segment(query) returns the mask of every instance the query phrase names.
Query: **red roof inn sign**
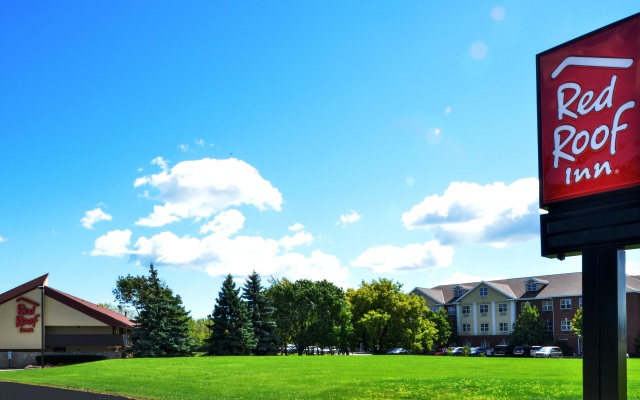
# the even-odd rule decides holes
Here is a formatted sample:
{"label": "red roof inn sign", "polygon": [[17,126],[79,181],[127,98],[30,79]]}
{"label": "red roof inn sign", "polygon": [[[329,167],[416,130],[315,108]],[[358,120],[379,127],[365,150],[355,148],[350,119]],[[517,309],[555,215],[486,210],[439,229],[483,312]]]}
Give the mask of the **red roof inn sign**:
{"label": "red roof inn sign", "polygon": [[542,217],[543,256],[562,258],[566,255],[579,254],[582,248],[611,244],[624,248],[640,245],[640,215],[636,218],[628,214],[640,211],[640,156],[640,16],[636,15],[537,55],[540,205],[550,212]]}
{"label": "red roof inn sign", "polygon": [[30,333],[34,332],[36,326],[39,321],[41,314],[36,314],[36,308],[41,305],[38,303],[23,297],[20,297],[16,300],[17,304],[17,314],[15,320],[15,324],[20,333]]}

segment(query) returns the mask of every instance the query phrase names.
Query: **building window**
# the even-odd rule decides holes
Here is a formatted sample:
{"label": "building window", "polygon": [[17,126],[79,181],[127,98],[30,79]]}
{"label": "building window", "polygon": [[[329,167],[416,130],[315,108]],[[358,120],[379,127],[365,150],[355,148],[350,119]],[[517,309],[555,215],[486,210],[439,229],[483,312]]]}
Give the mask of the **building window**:
{"label": "building window", "polygon": [[531,303],[527,302],[522,302],[521,305],[521,311],[524,311],[526,305]]}
{"label": "building window", "polygon": [[467,323],[466,324],[462,324],[462,331],[463,333],[467,333],[471,332],[471,325]]}
{"label": "building window", "polygon": [[582,308],[583,304],[583,301],[582,303],[583,299],[581,298],[579,298],[579,308]]}
{"label": "building window", "polygon": [[468,305],[463,305],[462,308],[462,312],[463,316],[468,317],[470,313],[470,306]]}
{"label": "building window", "polygon": [[488,296],[488,288],[484,287],[483,287],[479,289],[479,293],[481,297],[484,297]]}
{"label": "building window", "polygon": [[553,332],[553,320],[549,319],[547,319],[546,322],[545,330],[548,332]]}
{"label": "building window", "polygon": [[498,306],[498,310],[502,315],[506,315],[508,309],[507,304],[508,303],[499,303]]}
{"label": "building window", "polygon": [[538,290],[538,286],[537,283],[527,283],[526,287],[526,291],[529,292],[534,292]]}
{"label": "building window", "polygon": [[566,319],[561,320],[561,330],[564,331],[571,331],[570,321],[568,318],[564,318]]}
{"label": "building window", "polygon": [[463,294],[463,290],[459,289],[454,289],[454,297],[461,297]]}
{"label": "building window", "polygon": [[437,306],[435,307],[430,307],[430,309],[433,313],[437,313],[438,312],[438,308]]}
{"label": "building window", "polygon": [[486,315],[487,314],[489,309],[489,305],[487,304],[480,304],[479,308],[481,315],[484,314]]}
{"label": "building window", "polygon": [[509,324],[507,323],[502,322],[500,323],[499,324],[499,331],[504,333],[509,331]]}
{"label": "building window", "polygon": [[456,307],[454,306],[448,306],[448,314],[451,315],[455,315],[456,313]]}
{"label": "building window", "polygon": [[543,301],[542,304],[542,311],[552,311],[553,309],[553,302],[551,301]]}
{"label": "building window", "polygon": [[489,331],[489,324],[487,323],[481,323],[480,326],[480,331],[484,333],[488,333]]}
{"label": "building window", "polygon": [[560,309],[563,310],[570,310],[572,307],[572,300],[570,299],[561,299],[560,302]]}

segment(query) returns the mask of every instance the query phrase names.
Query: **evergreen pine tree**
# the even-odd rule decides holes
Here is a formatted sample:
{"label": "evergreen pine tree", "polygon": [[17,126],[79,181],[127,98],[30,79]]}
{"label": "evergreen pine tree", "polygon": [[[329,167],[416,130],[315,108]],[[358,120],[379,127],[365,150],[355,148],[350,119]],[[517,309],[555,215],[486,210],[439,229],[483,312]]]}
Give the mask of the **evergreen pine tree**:
{"label": "evergreen pine tree", "polygon": [[[135,278],[139,286],[137,290],[137,302],[139,309],[139,313],[133,320],[136,324],[130,335],[133,344],[131,349],[135,357],[165,357],[188,356],[192,355],[189,332],[188,322],[190,318],[188,312],[184,309],[180,296],[174,294],[158,277],[157,271],[151,263],[148,278],[142,277]],[[124,278],[120,278],[119,285]]]}
{"label": "evergreen pine tree", "polygon": [[231,275],[229,274],[223,283],[211,316],[212,322],[211,331],[211,335],[208,341],[208,353],[214,355],[249,355],[256,345],[256,340],[253,333],[253,329],[246,304],[242,300]]}
{"label": "evergreen pine tree", "polygon": [[256,346],[253,350],[254,355],[276,355],[278,351],[278,340],[276,332],[276,325],[272,317],[274,310],[264,292],[264,289],[261,284],[261,279],[258,273],[254,271],[247,279],[243,288],[243,293],[242,297],[246,302],[250,316],[256,341]]}

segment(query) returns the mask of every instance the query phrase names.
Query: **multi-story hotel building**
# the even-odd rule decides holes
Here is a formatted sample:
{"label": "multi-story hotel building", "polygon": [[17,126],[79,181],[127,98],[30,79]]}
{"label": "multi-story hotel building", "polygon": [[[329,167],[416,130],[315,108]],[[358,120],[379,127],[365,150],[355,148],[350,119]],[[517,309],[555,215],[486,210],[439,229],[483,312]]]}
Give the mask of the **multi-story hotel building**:
{"label": "multi-story hotel building", "polygon": [[[582,272],[562,274],[526,277],[500,280],[442,285],[431,288],[417,287],[410,292],[421,296],[431,310],[436,311],[444,307],[448,312],[453,329],[457,332],[457,341],[451,345],[492,347],[499,344],[510,344],[510,336],[517,318],[527,302],[536,307],[544,320],[548,343],[565,342],[574,353],[580,354],[581,350],[578,336],[571,330],[570,323],[576,312],[582,305]],[[627,275],[626,284],[627,318],[627,353],[636,355],[636,340],[640,334],[640,276]],[[547,343],[529,343],[529,345],[542,345]]]}
{"label": "multi-story hotel building", "polygon": [[120,350],[128,346],[127,331],[134,324],[126,316],[63,292],[48,286],[48,274],[0,294],[0,368],[19,368],[36,363],[36,357],[44,354],[46,360],[47,354],[62,353],[101,355],[108,359],[122,356]]}

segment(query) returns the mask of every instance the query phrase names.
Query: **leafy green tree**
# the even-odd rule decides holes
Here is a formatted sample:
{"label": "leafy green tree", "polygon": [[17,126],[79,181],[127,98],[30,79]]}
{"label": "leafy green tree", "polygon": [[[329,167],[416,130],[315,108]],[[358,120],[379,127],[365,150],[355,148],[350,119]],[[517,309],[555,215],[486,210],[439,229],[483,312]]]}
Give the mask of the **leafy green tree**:
{"label": "leafy green tree", "polygon": [[449,316],[447,311],[445,308],[441,308],[435,313],[431,313],[428,317],[435,325],[435,327],[437,334],[434,340],[437,345],[444,346],[448,344],[450,339],[452,335],[452,328],[450,324]]}
{"label": "leafy green tree", "polygon": [[397,346],[402,346],[417,353],[429,349],[438,335],[435,323],[430,320],[433,314],[426,306],[422,298],[402,292],[402,285],[387,279],[381,279],[368,283],[363,281],[358,289],[348,289],[347,298],[352,308],[352,320],[355,330],[355,336],[357,340],[378,353]]}
{"label": "leafy green tree", "polygon": [[545,320],[541,317],[537,307],[531,305],[527,302],[517,319],[512,334],[512,341],[516,344],[527,344],[531,345],[545,342]]}
{"label": "leafy green tree", "polygon": [[211,331],[211,335],[208,340],[208,352],[212,355],[249,355],[256,345],[257,341],[254,334],[248,308],[242,299],[230,273],[224,281],[215,304],[213,312],[211,316],[212,322]]}
{"label": "leafy green tree", "polygon": [[246,301],[252,324],[254,336],[256,340],[256,345],[252,352],[256,355],[276,355],[278,351],[278,340],[276,332],[276,325],[273,319],[274,309],[264,291],[259,274],[254,271],[247,279],[243,288],[242,298]]}
{"label": "leafy green tree", "polygon": [[201,318],[195,319],[191,318],[188,323],[190,339],[192,346],[195,351],[206,351],[206,342],[210,335],[209,320],[208,318]]}
{"label": "leafy green tree", "polygon": [[297,346],[299,356],[309,345],[330,346],[345,344],[350,333],[349,308],[343,290],[325,280],[315,282],[304,279],[293,282],[284,278],[271,281],[271,287],[265,291],[275,308],[274,316],[282,346],[292,342]]}
{"label": "leafy green tree", "polygon": [[132,317],[136,315],[135,311],[129,308],[125,308],[124,309],[122,305],[117,305],[110,303],[98,303],[97,306],[102,307],[121,314],[130,318],[134,318]]}
{"label": "leafy green tree", "polygon": [[192,355],[188,323],[190,319],[189,313],[185,310],[180,295],[174,295],[171,289],[162,281],[158,277],[157,271],[151,263],[148,276],[135,276],[119,277],[113,292],[117,300],[123,305],[132,305],[138,313],[132,320],[137,325],[132,330],[130,336],[133,343],[131,349],[134,357],[165,357],[188,356]]}
{"label": "leafy green tree", "polygon": [[583,335],[583,316],[582,307],[580,307],[576,312],[576,313],[573,318],[570,322],[571,329],[578,335],[581,336]]}

